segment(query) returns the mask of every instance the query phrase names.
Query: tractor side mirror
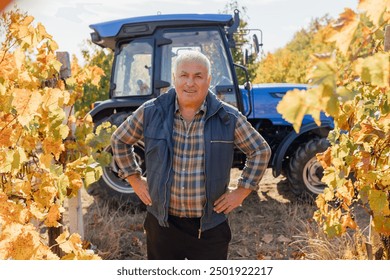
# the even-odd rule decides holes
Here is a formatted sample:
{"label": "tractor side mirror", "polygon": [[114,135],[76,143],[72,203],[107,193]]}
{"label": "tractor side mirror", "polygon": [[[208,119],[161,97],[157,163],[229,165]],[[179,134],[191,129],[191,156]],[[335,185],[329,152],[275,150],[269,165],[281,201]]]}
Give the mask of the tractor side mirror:
{"label": "tractor side mirror", "polygon": [[260,48],[258,47],[260,47],[257,35],[255,33],[253,36],[253,46],[256,53],[257,55],[260,51]]}

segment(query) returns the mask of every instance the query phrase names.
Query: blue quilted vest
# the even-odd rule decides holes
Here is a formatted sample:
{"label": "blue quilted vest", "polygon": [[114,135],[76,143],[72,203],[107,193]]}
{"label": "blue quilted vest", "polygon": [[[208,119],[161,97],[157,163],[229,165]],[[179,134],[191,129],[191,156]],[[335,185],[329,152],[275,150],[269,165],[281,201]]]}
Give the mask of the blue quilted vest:
{"label": "blue quilted vest", "polygon": [[[173,157],[173,143],[172,136],[174,117],[176,93],[173,89],[159,97],[148,102],[145,107],[144,116],[144,128],[145,158],[147,178],[150,193],[153,203],[147,210],[157,218],[161,226],[168,226],[168,209],[170,198],[170,189],[173,179],[172,163]],[[226,220],[226,215],[222,213],[219,214],[213,211],[213,204],[227,189],[230,179],[230,171],[232,166],[234,153],[234,134],[236,121],[238,113],[237,109],[225,103],[222,103],[213,93],[209,92],[207,96],[207,110],[205,118],[204,134],[205,158],[205,172],[206,202],[201,220],[201,232],[214,227]]]}

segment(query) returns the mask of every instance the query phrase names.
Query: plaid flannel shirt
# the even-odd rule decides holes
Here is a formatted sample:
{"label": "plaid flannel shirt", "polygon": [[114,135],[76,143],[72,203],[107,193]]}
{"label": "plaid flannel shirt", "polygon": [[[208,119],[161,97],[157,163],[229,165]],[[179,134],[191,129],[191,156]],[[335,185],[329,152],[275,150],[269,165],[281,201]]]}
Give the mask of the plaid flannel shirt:
{"label": "plaid flannel shirt", "polygon": [[[174,172],[169,209],[169,214],[181,217],[201,217],[205,201],[204,146],[203,130],[205,122],[204,117],[208,106],[204,103],[201,107],[193,120],[190,124],[186,124],[182,118],[176,100],[176,110],[174,118],[174,126],[173,137],[174,147],[173,168]],[[234,142],[235,146],[245,153],[247,158],[246,164],[238,181],[237,186],[254,190],[258,190],[258,185],[267,168],[270,155],[270,150],[268,145],[262,137],[250,124],[242,114],[239,114],[236,123]],[[141,169],[136,163],[132,146],[130,146],[143,139],[143,106],[141,106],[121,125],[115,133],[112,143],[114,153],[114,157],[120,170],[119,175],[123,178],[136,173],[141,173]]]}

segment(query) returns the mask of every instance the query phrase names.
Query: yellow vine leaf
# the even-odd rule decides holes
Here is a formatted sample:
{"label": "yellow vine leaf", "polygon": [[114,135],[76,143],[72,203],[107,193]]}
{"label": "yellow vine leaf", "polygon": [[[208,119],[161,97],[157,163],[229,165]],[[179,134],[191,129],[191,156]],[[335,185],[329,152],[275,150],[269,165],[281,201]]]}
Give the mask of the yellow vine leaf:
{"label": "yellow vine leaf", "polygon": [[30,16],[26,16],[25,18],[18,22],[12,22],[9,29],[13,37],[28,45],[21,44],[23,48],[24,47],[30,47],[33,45],[34,41],[34,29],[29,26],[33,21],[34,17]]}
{"label": "yellow vine leaf", "polygon": [[311,68],[308,74],[308,78],[311,85],[322,85],[333,88],[336,86],[336,80],[335,75],[337,72],[336,58],[335,53],[331,55],[326,57],[322,57],[318,58],[319,57],[312,56],[315,66]]}
{"label": "yellow vine leaf", "polygon": [[381,87],[390,88],[390,55],[387,51],[387,53],[377,53],[372,56],[364,58],[359,58],[356,62],[354,66],[355,72],[361,77],[362,81]]}
{"label": "yellow vine leaf", "polygon": [[64,231],[56,240],[56,241],[59,245],[59,246],[66,254],[65,256],[60,259],[65,260],[100,260],[101,258],[93,253],[92,251],[84,249],[82,246],[82,243],[80,235],[74,232],[71,236],[68,231]]}
{"label": "yellow vine leaf", "polygon": [[319,153],[316,155],[317,159],[321,164],[324,169],[325,169],[331,166],[332,157],[331,154],[331,148],[328,148],[327,150],[321,153]]}
{"label": "yellow vine leaf", "polygon": [[45,110],[49,111],[53,111],[58,109],[56,108],[63,108],[69,101],[69,92],[60,90],[61,89],[55,88],[45,88],[44,91],[42,99],[42,106]]}
{"label": "yellow vine leaf", "polygon": [[[45,27],[40,23],[38,23],[36,28],[37,40],[40,41],[44,40],[45,39],[52,39],[52,35],[48,34]],[[51,49],[54,50],[56,49]]]}
{"label": "yellow vine leaf", "polygon": [[90,68],[91,74],[91,83],[97,87],[101,79],[101,77],[105,75],[103,69],[102,69],[99,67],[95,66],[91,66],[91,70]]}
{"label": "yellow vine leaf", "polygon": [[17,179],[13,182],[14,191],[19,195],[17,196],[23,197],[27,199],[30,196],[32,188],[31,182],[29,180]]}
{"label": "yellow vine leaf", "polygon": [[81,240],[78,234],[74,234],[71,238],[68,231],[66,231],[62,233],[56,240],[60,247],[65,253],[69,253],[74,252],[79,250],[80,248],[79,244],[81,244],[81,242],[79,243],[76,242]]}
{"label": "yellow vine leaf", "polygon": [[40,93],[36,91],[32,91],[27,89],[14,89],[14,97],[12,101],[12,106],[14,107],[18,114],[17,118],[20,124],[24,126],[28,125],[31,120],[38,114],[37,111],[39,107],[42,100],[42,97]]}
{"label": "yellow vine leaf", "polygon": [[345,232],[347,228],[354,229],[358,228],[357,227],[357,225],[355,221],[351,216],[349,213],[346,215],[342,216],[341,221],[343,229],[343,232]]}
{"label": "yellow vine leaf", "polygon": [[82,189],[83,185],[83,181],[81,175],[74,171],[70,170],[66,172],[67,177],[69,178],[70,184],[71,194],[68,195],[68,197],[76,196],[78,194],[78,190]]}
{"label": "yellow vine leaf", "polygon": [[22,224],[24,224],[28,221],[29,217],[29,213],[27,209],[21,205],[16,203],[8,198],[8,196],[4,193],[0,193],[0,222],[5,224],[10,223],[14,223],[14,222]]}
{"label": "yellow vine leaf", "polygon": [[24,225],[16,223],[10,223],[5,225],[0,233],[0,259],[23,260],[41,259],[45,259],[58,260],[58,256],[52,253],[48,247],[42,244],[40,237],[34,226],[30,224]]}
{"label": "yellow vine leaf", "polygon": [[0,134],[0,147],[9,147],[13,145],[14,144],[11,137],[13,133],[14,130],[13,129],[11,126],[5,127],[7,125],[0,122],[0,127],[2,127],[4,125],[5,128],[3,129],[2,130]]}
{"label": "yellow vine leaf", "polygon": [[33,202],[31,202],[29,206],[29,210],[32,216],[38,220],[41,221],[46,217],[46,213],[44,213],[44,209],[43,209],[40,207],[38,205],[34,200]]}
{"label": "yellow vine leaf", "polygon": [[386,170],[388,171],[385,171],[382,175],[380,180],[380,184],[384,187],[386,186],[389,187],[390,185],[390,167],[388,166],[383,167],[388,169]]}
{"label": "yellow vine leaf", "polygon": [[390,2],[387,0],[360,0],[358,5],[358,9],[366,12],[368,17],[372,20],[374,24],[379,25],[380,20],[385,10],[390,11]]}
{"label": "yellow vine leaf", "polygon": [[13,159],[13,153],[15,153],[11,150],[5,149],[4,150],[0,150],[0,173],[4,173],[5,174],[11,172],[12,163]]}
{"label": "yellow vine leaf", "polygon": [[49,154],[41,154],[37,157],[39,158],[40,165],[41,163],[41,168],[43,168],[49,171],[51,166],[53,162],[53,155]]}
{"label": "yellow vine leaf", "polygon": [[52,204],[50,208],[45,220],[45,225],[48,227],[58,227],[62,225],[58,222],[60,220],[61,216],[61,212],[65,211],[64,210],[64,209],[56,204]]}
{"label": "yellow vine leaf", "polygon": [[300,129],[301,124],[304,116],[307,112],[307,108],[306,97],[305,98],[306,91],[302,90],[295,89],[292,91],[288,91],[286,94],[277,106],[277,111],[282,114],[282,117],[286,120],[292,123],[295,131],[298,132]]}
{"label": "yellow vine leaf", "polygon": [[350,181],[347,181],[346,183],[340,186],[338,186],[337,191],[337,196],[341,198],[344,202],[344,205],[350,205],[352,202],[354,194],[354,192],[353,185],[352,187]]}
{"label": "yellow vine leaf", "polygon": [[[40,186],[38,190],[34,192],[33,196],[34,200],[41,209],[49,208],[54,202],[55,197],[57,197],[57,193],[58,191],[56,187],[52,185],[53,183],[49,181],[50,182],[45,182]],[[49,178],[45,179],[48,180]]]}
{"label": "yellow vine leaf", "polygon": [[355,32],[359,24],[359,19],[357,14],[352,10],[347,7],[341,15],[338,21],[334,26],[334,28],[331,32],[327,40],[329,42],[335,42],[339,50],[345,55],[347,52],[351,43],[351,42],[355,35]]}
{"label": "yellow vine leaf", "polygon": [[378,127],[374,124],[367,121],[361,123],[361,133],[366,134],[374,135],[381,139],[385,140],[386,135],[385,131],[384,131]]}
{"label": "yellow vine leaf", "polygon": [[318,87],[316,88],[311,88],[308,90],[301,90],[295,89],[287,92],[286,94],[277,106],[277,110],[282,116],[286,120],[293,124],[293,127],[296,132],[299,132],[304,117],[307,113],[312,116],[317,125],[321,125],[320,118],[320,112],[321,112],[318,108],[318,92],[317,94]]}
{"label": "yellow vine leaf", "polygon": [[53,154],[56,160],[58,160],[60,156],[60,155],[64,150],[65,148],[62,139],[59,139],[57,140],[49,137],[44,139],[42,144],[44,152],[47,154]]}
{"label": "yellow vine leaf", "polygon": [[324,232],[331,238],[340,235],[344,232],[344,230],[340,221],[341,217],[342,217],[341,212],[341,210],[336,210],[332,209],[328,211],[326,219],[324,222]]}
{"label": "yellow vine leaf", "polygon": [[[25,52],[22,51],[22,49],[16,49],[14,53],[13,52],[13,57],[16,68],[20,71],[23,71],[24,64],[25,58],[26,60],[26,56]],[[25,74],[23,72],[21,73]]]}
{"label": "yellow vine leaf", "polygon": [[[3,96],[4,96],[7,90],[7,88],[2,84],[4,83],[0,83],[0,95]],[[1,51],[0,54],[1,56]]]}
{"label": "yellow vine leaf", "polygon": [[[323,212],[327,213],[327,204],[325,199],[325,195],[323,193],[318,195],[316,201],[315,200],[317,208]],[[327,190],[329,189],[324,189]]]}
{"label": "yellow vine leaf", "polygon": [[27,26],[31,24],[34,20],[34,17],[29,15],[27,16],[20,22],[19,23],[20,26]]}

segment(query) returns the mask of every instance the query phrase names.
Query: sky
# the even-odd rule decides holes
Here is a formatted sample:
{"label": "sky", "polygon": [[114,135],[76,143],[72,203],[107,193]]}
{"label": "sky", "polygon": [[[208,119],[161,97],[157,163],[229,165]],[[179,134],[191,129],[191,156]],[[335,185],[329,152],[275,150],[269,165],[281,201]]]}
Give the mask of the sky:
{"label": "sky", "polygon": [[[66,51],[77,56],[81,59],[81,49],[85,47],[85,43],[92,31],[89,27],[90,24],[124,18],[146,15],[180,13],[219,13],[223,11],[229,0],[13,0],[7,9],[12,8],[16,4],[19,9],[35,17],[36,22],[41,22],[45,27],[47,31],[59,45],[60,51]],[[273,52],[277,49],[282,47],[293,38],[294,33],[307,26],[313,19],[328,15],[333,18],[338,18],[339,14],[347,7],[357,11],[358,0],[238,0],[239,6],[246,7],[246,20],[250,29],[261,29],[263,38],[263,53]]]}

